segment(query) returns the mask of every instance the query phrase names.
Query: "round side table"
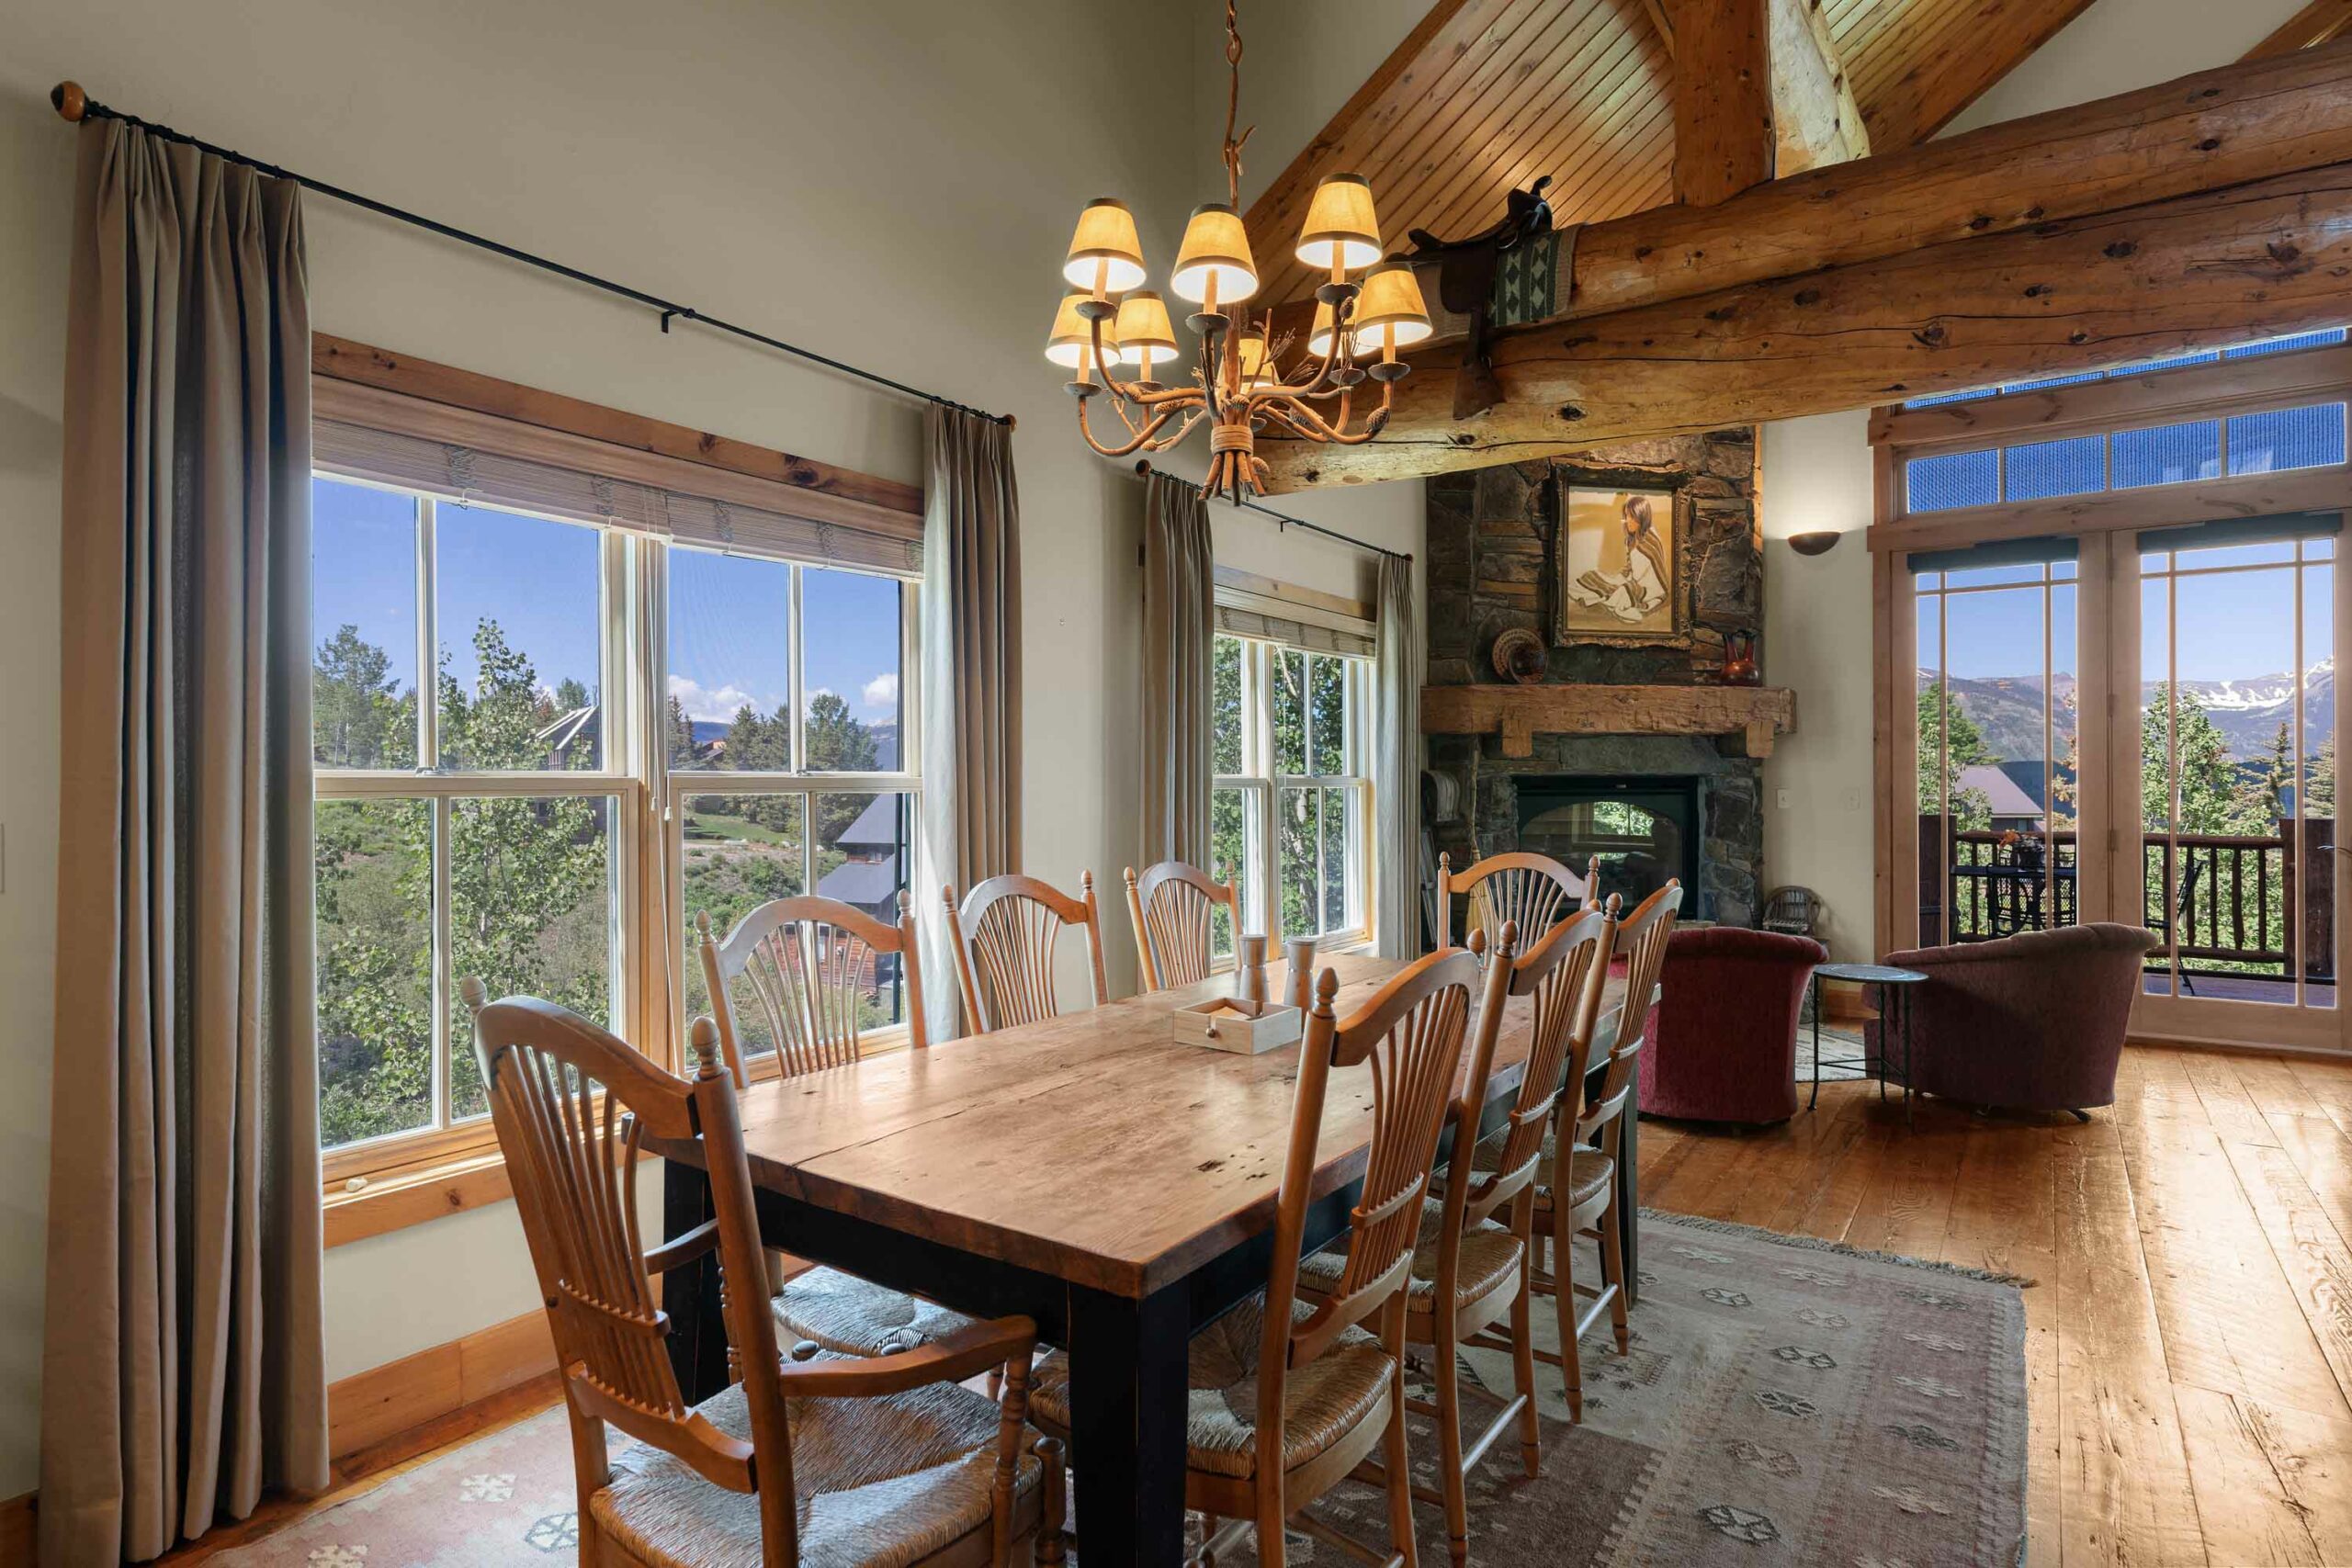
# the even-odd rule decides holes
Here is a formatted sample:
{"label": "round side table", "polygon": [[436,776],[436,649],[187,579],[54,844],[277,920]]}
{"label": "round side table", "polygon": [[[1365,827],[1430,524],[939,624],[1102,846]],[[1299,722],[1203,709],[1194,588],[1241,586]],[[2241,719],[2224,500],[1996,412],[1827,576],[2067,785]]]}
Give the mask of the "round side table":
{"label": "round side table", "polygon": [[1858,1077],[1877,1076],[1883,1100],[1889,1070],[1889,1047],[1899,1022],[1902,1043],[1902,1063],[1898,1080],[1903,1088],[1906,1131],[1912,1124],[1912,998],[1917,987],[1929,977],[1923,972],[1882,964],[1833,963],[1817,965],[1813,972],[1814,1005],[1813,1074],[1808,1110],[1816,1108],[1824,1065],[1820,1052],[1821,982],[1826,979],[1852,983],[1876,989],[1880,1026],[1879,1055],[1874,1063],[1865,1049],[1861,1058],[1827,1064],[1832,1067],[1859,1069]]}

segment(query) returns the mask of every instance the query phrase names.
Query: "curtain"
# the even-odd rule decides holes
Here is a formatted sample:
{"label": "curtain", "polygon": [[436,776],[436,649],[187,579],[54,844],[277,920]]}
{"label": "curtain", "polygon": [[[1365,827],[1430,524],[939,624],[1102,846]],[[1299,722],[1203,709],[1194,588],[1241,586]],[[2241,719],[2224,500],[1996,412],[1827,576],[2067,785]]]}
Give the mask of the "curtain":
{"label": "curtain", "polygon": [[1147,479],[1144,527],[1142,864],[1174,858],[1210,871],[1210,781],[1212,776],[1211,667],[1215,607],[1211,533],[1206,504],[1197,486],[1155,471]]}
{"label": "curtain", "polygon": [[1383,555],[1379,570],[1375,705],[1373,756],[1375,816],[1373,858],[1376,868],[1377,951],[1385,958],[1417,956],[1422,944],[1420,784],[1422,747],[1419,714],[1423,654],[1415,601],[1411,557]]}
{"label": "curtain", "polygon": [[921,932],[927,1021],[933,1039],[949,1040],[960,1033],[956,967],[941,913],[943,891],[951,885],[959,896],[980,879],[1021,869],[1022,694],[1019,505],[1008,425],[985,416],[934,403],[928,414],[923,581],[921,589],[922,803],[914,889]]}
{"label": "curtain", "polygon": [[316,1492],[328,1483],[312,951],[310,637],[310,333],[300,189],[111,120],[81,128],[68,320],[62,526],[63,709],[56,1014],[39,1517],[41,1562],[62,1568],[146,1559],[254,1506],[266,1486]]}

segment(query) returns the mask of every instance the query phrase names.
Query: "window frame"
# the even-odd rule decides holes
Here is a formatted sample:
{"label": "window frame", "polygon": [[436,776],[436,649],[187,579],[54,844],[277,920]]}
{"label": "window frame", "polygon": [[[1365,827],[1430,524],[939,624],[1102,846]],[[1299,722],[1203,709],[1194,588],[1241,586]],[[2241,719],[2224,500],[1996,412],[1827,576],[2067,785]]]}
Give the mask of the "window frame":
{"label": "window frame", "polygon": [[[671,995],[677,1001],[664,1028],[675,1052],[685,1024],[690,965],[701,962],[689,937],[684,889],[685,800],[698,795],[797,796],[801,804],[800,844],[803,889],[813,894],[818,853],[815,799],[829,795],[906,795],[918,820],[922,802],[920,681],[908,678],[921,669],[920,578],[695,545],[658,543],[660,624],[648,650],[651,658],[650,688],[666,704],[669,679],[668,568],[673,553],[681,550],[772,562],[789,567],[787,681],[791,709],[791,769],[751,771],[673,769],[668,765],[666,739],[655,742],[664,795],[660,829],[667,836],[668,908],[675,910],[682,941],[669,953]],[[808,570],[852,571],[897,582],[899,594],[899,705],[897,772],[811,772],[805,767],[808,713],[803,583]],[[902,1021],[860,1032],[862,1058],[905,1047],[911,1037],[909,1023]],[[754,1084],[782,1074],[782,1061],[775,1052],[746,1057],[745,1069]],[[917,853],[919,832],[910,834],[907,853]]]}
{"label": "window frame", "polygon": [[[1374,660],[1225,630],[1212,630],[1212,660],[1216,640],[1230,639],[1241,649],[1242,772],[1210,776],[1211,792],[1234,791],[1244,795],[1244,861],[1240,891],[1246,924],[1265,933],[1272,950],[1295,935],[1312,935],[1322,951],[1342,951],[1373,942],[1377,904],[1370,845],[1374,801],[1369,729]],[[1317,790],[1319,814],[1322,792],[1338,792],[1354,801],[1354,830],[1346,835],[1342,882],[1351,904],[1348,922],[1338,930],[1290,932],[1282,920],[1281,852],[1275,817],[1286,790]],[[1279,772],[1272,674],[1273,660],[1288,653],[1338,660],[1344,680],[1342,759],[1347,770],[1336,774]],[[1317,889],[1320,894],[1328,869],[1318,814]],[[1235,958],[1229,953],[1213,955],[1213,972],[1230,971]],[[1315,761],[1312,731],[1304,738],[1308,766]]]}
{"label": "window frame", "polygon": [[[725,547],[723,552],[898,580],[901,586],[900,773],[809,774],[810,794],[905,793],[920,805],[920,575],[924,507],[921,488],[323,334],[312,344],[314,475],[403,495],[433,508],[461,502],[598,530],[602,540],[599,572],[603,750],[596,772],[312,770],[317,799],[436,799],[523,795],[602,795],[614,799],[608,864],[615,888],[608,914],[615,1032],[673,1071],[684,1060],[682,968],[695,959],[682,923],[675,942],[660,934],[680,907],[681,859],[669,852],[673,798],[666,754],[667,552],[673,547]],[[455,1040],[435,1048],[435,1126],[355,1141],[322,1155],[325,1240],[331,1247],[503,1200],[512,1192],[489,1117],[448,1124],[445,1115]],[[420,582],[421,705],[436,721],[430,579]],[[435,1030],[447,1030],[447,962],[445,945],[435,954]],[[442,941],[450,901],[436,886],[436,942]],[[867,1031],[867,1051],[890,1048],[889,1030]],[[531,505],[504,491],[513,484],[549,500]]]}

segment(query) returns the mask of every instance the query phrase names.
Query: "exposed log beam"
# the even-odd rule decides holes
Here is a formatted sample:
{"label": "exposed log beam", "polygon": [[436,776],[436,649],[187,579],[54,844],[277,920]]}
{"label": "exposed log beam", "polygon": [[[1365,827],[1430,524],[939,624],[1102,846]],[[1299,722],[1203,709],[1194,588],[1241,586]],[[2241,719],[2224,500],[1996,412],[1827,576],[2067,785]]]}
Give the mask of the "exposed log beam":
{"label": "exposed log beam", "polygon": [[[2152,87],[1771,182],[1713,209],[1663,206],[1579,230],[1564,320],[1589,316],[1899,254],[1918,246],[1993,234],[2352,159],[2352,39],[2260,63],[2226,66]],[[1277,329],[1305,327],[1311,304],[1276,313]]]}
{"label": "exposed log beam", "polygon": [[1813,168],[1869,156],[1870,144],[1862,116],[1842,68],[1819,0],[1769,0],[1770,80],[1775,143],[1774,174],[1781,178]]}
{"label": "exposed log beam", "polygon": [[1711,207],[1772,177],[1774,143],[1767,0],[1668,0],[1676,70],[1674,184],[1676,200],[1693,206]]}
{"label": "exposed log beam", "polygon": [[1935,31],[1905,40],[1902,69],[1887,78],[1871,82],[1864,94],[1866,122],[1872,145],[1891,149],[1924,143],[2086,8],[2092,0],[1969,0],[1969,4],[1927,11]]}
{"label": "exposed log beam", "polygon": [[1385,434],[1371,445],[1344,448],[1291,441],[1261,443],[1276,490],[1424,475],[1573,452],[1599,442],[1786,418],[2222,344],[2253,333],[2312,330],[2342,321],[2352,267],[2352,163],[2034,228],[1953,242],[1866,263],[1565,323],[1547,323],[1502,336],[1492,355],[1506,400],[1479,419],[1458,423],[1450,417],[1456,345],[1415,360]]}
{"label": "exposed log beam", "polygon": [[2273,58],[2324,44],[2352,34],[2352,0],[2313,0],[2242,58],[2249,62]]}

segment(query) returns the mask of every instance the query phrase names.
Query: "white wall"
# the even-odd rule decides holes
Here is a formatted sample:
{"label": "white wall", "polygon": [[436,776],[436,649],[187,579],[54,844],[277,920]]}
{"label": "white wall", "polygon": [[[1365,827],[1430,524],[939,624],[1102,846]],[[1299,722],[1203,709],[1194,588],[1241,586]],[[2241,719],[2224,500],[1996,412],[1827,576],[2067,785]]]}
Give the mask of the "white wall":
{"label": "white wall", "polygon": [[[1082,448],[1055,374],[1040,356],[1069,225],[1087,197],[1113,192],[1136,204],[1155,264],[1164,269],[1201,183],[1199,138],[1186,134],[1200,30],[1180,8],[1048,0],[989,6],[936,0],[849,7],[539,0],[502,5],[284,0],[198,8],[153,0],[0,0],[0,502],[7,566],[0,591],[0,822],[7,852],[0,903],[0,1498],[29,1489],[35,1472],[55,881],[59,433],[74,134],[48,110],[46,90],[62,77],[144,117],[684,301],[1018,419],[1023,515],[1028,869],[1068,885],[1086,867],[1111,877],[1135,852],[1137,736],[1134,730],[1138,484]],[[894,396],[688,327],[663,336],[649,314],[316,198],[307,206],[315,325],[327,332],[906,480],[921,480],[921,410]],[[499,1208],[334,1249],[327,1259],[331,1371],[342,1376],[530,1309],[533,1296],[509,1209]],[[1311,584],[1368,592],[1362,554],[1221,514],[1218,547],[1238,563]],[[1418,549],[1418,485],[1300,501],[1299,513]]]}
{"label": "white wall", "polygon": [[[1859,411],[1763,426],[1762,515],[1767,536],[1765,679],[1798,694],[1798,730],[1781,741],[1766,769],[1768,880],[1810,886],[1828,902],[1831,944],[1841,960],[1871,957],[1873,879],[1871,702],[1874,654],[1870,627],[1870,570],[1860,537],[1850,537],[1821,558],[1800,558],[1781,542],[1791,533],[1824,528],[1860,529],[1871,518],[1871,466],[1865,438],[1866,412]],[[2099,0],[1954,121],[1953,132],[2140,88],[2235,60],[2297,10],[2301,0],[2248,0],[2224,6],[2209,0]],[[1846,803],[1860,789],[1859,813]]]}

